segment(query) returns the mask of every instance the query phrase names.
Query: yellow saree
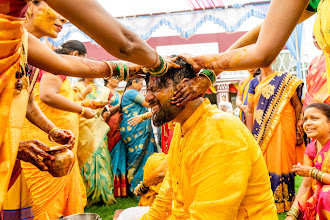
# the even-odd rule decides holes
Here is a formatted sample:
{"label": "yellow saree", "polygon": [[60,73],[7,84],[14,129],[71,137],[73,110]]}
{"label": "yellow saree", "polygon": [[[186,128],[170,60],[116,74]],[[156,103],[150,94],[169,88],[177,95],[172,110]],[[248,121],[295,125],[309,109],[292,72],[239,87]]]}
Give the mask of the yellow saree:
{"label": "yellow saree", "polygon": [[20,80],[23,82],[23,88],[20,92],[15,89],[15,84],[17,80],[15,76],[16,71],[19,71],[19,63],[22,56],[22,48],[23,38],[26,43],[27,35],[23,26],[26,19],[22,19],[0,14],[0,92],[0,170],[0,211],[2,208],[3,204],[8,188],[8,186],[16,159],[22,127],[27,107],[28,98],[28,94],[27,90],[28,86],[28,81],[25,77]]}
{"label": "yellow saree", "polygon": [[[33,211],[36,219],[44,220],[51,219],[55,219],[63,215],[65,216],[78,213],[83,213],[86,202],[86,194],[85,189],[79,170],[78,162],[75,163],[74,166],[69,175],[58,178],[55,178],[47,172],[43,172],[30,163],[22,162],[23,171],[29,190],[33,207]],[[37,82],[34,89],[35,95],[35,101],[46,116],[58,127],[72,131],[77,138],[79,134],[79,118],[78,114],[60,110],[50,107],[41,101],[39,95],[40,82]],[[22,140],[28,140],[37,137],[42,142],[51,147],[58,145],[57,143],[48,141],[48,135],[26,120],[23,129]],[[59,93],[73,102],[75,99],[75,94],[71,87],[68,79],[66,78],[63,82]],[[76,143],[72,150],[76,156],[78,140]]]}

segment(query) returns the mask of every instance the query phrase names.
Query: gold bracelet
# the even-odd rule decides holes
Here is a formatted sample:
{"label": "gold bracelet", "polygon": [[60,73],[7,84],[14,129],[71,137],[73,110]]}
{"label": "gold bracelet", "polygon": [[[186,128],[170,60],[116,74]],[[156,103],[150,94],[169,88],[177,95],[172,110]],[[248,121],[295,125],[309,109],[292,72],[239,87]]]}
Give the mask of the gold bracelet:
{"label": "gold bracelet", "polygon": [[143,121],[147,119],[148,119],[147,113],[145,113],[141,115],[141,117]]}
{"label": "gold bracelet", "polygon": [[101,61],[104,62],[106,65],[107,63],[108,68],[109,66],[110,73],[108,77],[105,77],[102,79],[107,80],[108,80],[112,77],[113,73],[113,69],[111,65],[108,61]]}
{"label": "gold bracelet", "polygon": [[81,109],[80,115],[83,116],[85,112],[85,107],[82,106],[82,111]]}
{"label": "gold bracelet", "polygon": [[315,167],[312,167],[309,172],[309,177],[312,177],[312,172],[314,168]]}
{"label": "gold bracelet", "polygon": [[299,214],[299,209],[294,206],[291,206],[288,212],[287,211],[287,216],[291,216],[292,217],[296,220],[298,220]]}
{"label": "gold bracelet", "polygon": [[157,65],[159,58],[159,56],[156,50],[154,48],[154,51],[156,55],[156,60],[152,66],[151,67],[147,67],[147,69],[151,69],[155,68],[156,64]]}
{"label": "gold bracelet", "polygon": [[323,179],[326,174],[324,171],[321,177],[320,182],[324,183],[323,182]]}
{"label": "gold bracelet", "polygon": [[51,135],[54,131],[60,129],[58,127],[54,127],[53,130],[52,128],[48,134],[48,137],[49,141],[54,142],[54,141],[51,137]]}

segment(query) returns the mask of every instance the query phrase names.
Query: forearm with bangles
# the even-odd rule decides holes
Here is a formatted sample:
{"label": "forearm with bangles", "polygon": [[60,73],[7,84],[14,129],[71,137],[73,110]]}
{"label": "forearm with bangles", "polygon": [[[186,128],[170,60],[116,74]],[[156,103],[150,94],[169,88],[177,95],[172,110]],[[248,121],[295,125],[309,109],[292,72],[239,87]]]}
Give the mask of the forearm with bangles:
{"label": "forearm with bangles", "polygon": [[146,120],[152,117],[152,112],[148,112],[140,115],[142,119],[142,120]]}
{"label": "forearm with bangles", "polygon": [[56,127],[43,113],[40,109],[38,105],[34,101],[29,101],[26,116],[26,118],[33,124],[48,134],[52,129]]}

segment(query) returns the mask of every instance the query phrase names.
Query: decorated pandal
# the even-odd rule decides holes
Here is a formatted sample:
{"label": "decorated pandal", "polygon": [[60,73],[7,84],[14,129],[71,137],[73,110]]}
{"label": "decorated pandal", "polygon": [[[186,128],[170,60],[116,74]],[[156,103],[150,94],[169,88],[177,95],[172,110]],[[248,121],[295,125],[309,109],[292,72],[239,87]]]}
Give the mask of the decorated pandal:
{"label": "decorated pandal", "polygon": [[[278,219],[278,213],[286,213],[286,220],[311,219],[330,219],[330,171],[329,156],[330,147],[329,58],[329,25],[327,13],[330,1],[311,1],[307,8],[305,1],[288,2],[285,7],[279,5],[277,0],[270,7],[273,18],[266,17],[264,23],[249,32],[236,42],[224,53],[195,56],[186,54],[169,58],[159,54],[135,34],[119,23],[99,6],[97,1],[78,0],[34,1],[28,3],[22,0],[2,0],[0,6],[0,98],[0,219],[14,220],[19,219],[101,219],[98,213],[84,213],[84,208],[101,204],[111,206],[119,202],[118,197],[133,197],[139,202],[139,206],[116,211],[115,220],[135,219]],[[319,10],[314,29],[317,47],[324,53],[312,61],[307,78],[305,100],[303,94],[303,81],[294,74],[274,70],[272,64],[299,19],[306,13],[310,15]],[[86,59],[87,49],[79,40],[69,40],[53,51],[39,41],[36,37],[56,37],[66,20],[60,13],[84,31],[110,53],[127,62],[101,61]],[[249,69],[250,77],[241,81],[236,104],[241,111],[241,119],[224,110],[233,105],[223,100],[224,112],[203,96],[222,71],[238,70]],[[122,95],[116,91],[119,81],[126,81],[126,87]],[[303,177],[299,191],[295,191],[295,175]],[[72,86],[67,76],[82,77]],[[104,85],[97,81],[93,78],[104,78]],[[140,93],[145,82],[147,94]],[[83,18],[79,15],[84,12],[89,15]],[[278,33],[274,41],[271,32]],[[131,45],[130,51],[123,45]],[[87,10],[86,5],[96,10]],[[79,3],[80,7],[71,7]],[[161,127],[158,131],[153,126]]]}

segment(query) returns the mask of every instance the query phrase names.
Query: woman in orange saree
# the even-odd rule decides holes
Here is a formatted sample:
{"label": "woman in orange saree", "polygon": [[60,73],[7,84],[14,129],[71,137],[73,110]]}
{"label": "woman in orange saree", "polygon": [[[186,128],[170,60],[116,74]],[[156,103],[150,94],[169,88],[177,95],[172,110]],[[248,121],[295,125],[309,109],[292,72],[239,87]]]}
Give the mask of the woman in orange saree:
{"label": "woman in orange saree", "polygon": [[323,103],[314,103],[305,107],[304,116],[304,130],[309,138],[316,139],[308,145],[305,152],[304,161],[304,165],[298,164],[293,166],[293,171],[304,178],[299,189],[295,200],[290,210],[287,214],[286,220],[300,219],[317,220],[323,220],[330,219],[330,105]]}
{"label": "woman in orange saree", "polygon": [[[306,78],[307,90],[305,94],[303,105],[303,109],[304,108],[308,105],[314,103],[325,103],[330,104],[330,95],[328,92],[327,80],[326,71],[326,62],[324,53],[322,51],[322,54],[317,57],[315,57],[312,61],[309,66],[309,70]],[[320,46],[318,44],[314,35],[313,34],[313,38],[314,44],[317,49],[321,50]]]}
{"label": "woman in orange saree", "polygon": [[[262,68],[262,72],[259,76],[252,80],[250,84],[248,102],[247,127],[251,130],[261,149],[266,163],[271,181],[271,185],[273,192],[278,213],[289,210],[294,199],[294,175],[291,169],[292,165],[296,163],[296,156],[297,152],[296,147],[296,122],[300,115],[301,105],[299,98],[301,94],[302,81],[292,74],[283,72],[274,72],[271,67],[267,68]],[[252,113],[253,111],[253,122],[251,119]]]}

